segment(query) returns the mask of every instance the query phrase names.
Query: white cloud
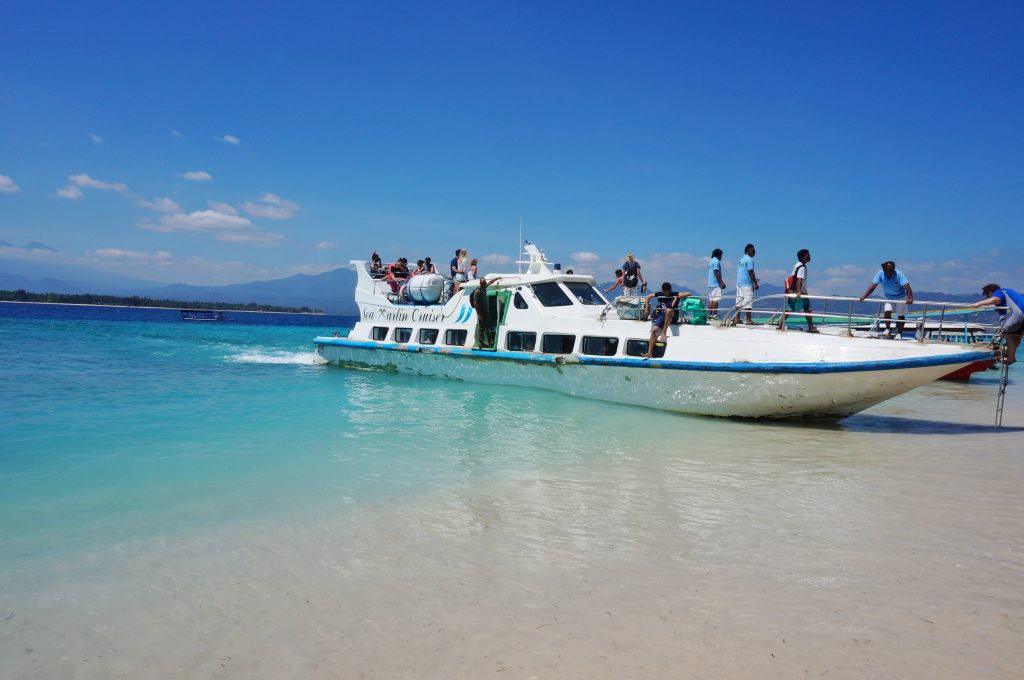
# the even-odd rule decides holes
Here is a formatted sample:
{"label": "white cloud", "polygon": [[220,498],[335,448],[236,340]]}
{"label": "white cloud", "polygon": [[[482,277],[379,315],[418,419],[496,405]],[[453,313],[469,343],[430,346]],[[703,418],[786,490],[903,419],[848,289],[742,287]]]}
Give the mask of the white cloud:
{"label": "white cloud", "polygon": [[[708,258],[687,253],[673,252],[675,253],[654,253],[643,258],[637,253],[637,258],[641,265],[641,270],[650,291],[659,288],[662,282],[668,281],[697,290],[702,290],[706,287]],[[613,277],[614,269],[621,267],[623,261],[619,260],[608,270],[607,275],[610,281]],[[758,270],[759,277],[764,277],[763,273]],[[729,284],[729,277],[725,276],[725,281]],[[726,269],[723,263],[723,275]]]}
{"label": "white cloud", "polygon": [[0,175],[0,193],[17,193],[21,191],[20,187],[13,181],[11,177],[4,175]]}
{"label": "white cloud", "polygon": [[173,130],[173,129],[169,131],[171,135],[179,139],[184,137],[184,135],[180,132],[177,130]]}
{"label": "white cloud", "polygon": [[347,265],[337,264],[303,264],[281,267],[265,267],[239,261],[217,261],[195,256],[189,257],[180,257],[166,251],[148,252],[117,248],[100,248],[77,255],[48,250],[0,246],[0,256],[25,261],[55,263],[90,267],[124,275],[168,283],[182,282],[197,285],[225,285],[260,280],[278,279],[302,273],[312,275],[323,273]]}
{"label": "white cloud", "polygon": [[173,256],[168,251],[159,251],[154,253],[134,251],[123,249],[107,248],[109,249],[99,249],[86,253],[86,257],[94,257],[101,261],[127,263],[136,265],[155,266],[167,267],[173,264]]}
{"label": "white cloud", "polygon": [[285,238],[281,235],[260,231],[248,218],[228,214],[213,210],[206,210],[187,213],[179,213],[163,216],[158,223],[144,222],[138,225],[140,228],[152,231],[168,233],[211,233],[220,241],[266,245],[277,243]]}
{"label": "white cloud", "polygon": [[323,241],[315,245],[315,248],[319,250],[333,250],[338,248],[338,244],[331,242],[327,241]]}
{"label": "white cloud", "polygon": [[238,215],[238,210],[229,204],[221,202],[209,200],[208,205],[214,210],[231,215]]}
{"label": "white cloud", "polygon": [[240,139],[232,135],[227,134],[220,137],[214,137],[215,140],[224,142],[233,145],[240,145],[241,143]]}
{"label": "white cloud", "polygon": [[180,206],[174,201],[168,198],[165,197],[161,198],[155,198],[151,201],[148,201],[141,199],[136,202],[137,205],[148,208],[155,211],[162,212],[181,212]]}
{"label": "white cloud", "polygon": [[493,266],[503,266],[512,264],[514,261],[512,257],[501,254],[489,254],[481,257],[480,260],[484,263]]}
{"label": "white cloud", "polygon": [[573,262],[584,263],[591,263],[599,261],[601,257],[597,254],[592,252],[583,251],[583,252],[572,253],[571,256]]}
{"label": "white cloud", "polygon": [[90,133],[90,137],[93,142],[97,144],[101,144],[103,143],[103,139],[98,135],[94,133]]}
{"label": "white cloud", "polygon": [[211,175],[204,171],[190,171],[182,173],[181,176],[186,180],[199,182],[212,181],[213,179]]}
{"label": "white cloud", "polygon": [[300,209],[296,203],[283,199],[274,194],[268,192],[255,201],[247,201],[241,206],[244,211],[256,217],[260,217],[270,219],[288,219],[294,216]]}
{"label": "white cloud", "polygon": [[841,278],[848,278],[862,276],[868,272],[862,267],[849,264],[844,264],[838,266],[830,267],[825,270],[825,274],[830,277]]}
{"label": "white cloud", "polygon": [[84,194],[78,187],[71,185],[67,185],[56,192],[58,196],[62,197],[69,200],[77,200],[82,198]]}
{"label": "white cloud", "polygon": [[69,176],[70,183],[79,187],[101,190],[108,190],[122,192],[127,191],[127,186],[119,182],[109,182],[95,179],[86,174],[78,174]]}

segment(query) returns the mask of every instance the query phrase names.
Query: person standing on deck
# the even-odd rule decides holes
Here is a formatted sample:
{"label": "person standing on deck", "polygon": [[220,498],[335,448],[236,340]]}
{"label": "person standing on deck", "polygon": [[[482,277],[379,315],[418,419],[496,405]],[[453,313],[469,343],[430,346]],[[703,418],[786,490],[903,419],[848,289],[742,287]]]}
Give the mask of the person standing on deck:
{"label": "person standing on deck", "polygon": [[753,292],[759,289],[759,284],[755,274],[754,256],[756,252],[754,245],[748,243],[745,247],[743,256],[740,260],[738,265],[736,298],[735,302],[736,318],[735,323],[742,324],[741,313],[746,310],[747,324],[754,324],[752,313]]}
{"label": "person standing on deck", "polygon": [[790,295],[795,294],[796,298],[787,298],[786,309],[783,313],[782,319],[778,328],[781,330],[785,328],[785,323],[788,311],[805,317],[808,326],[807,333],[819,333],[814,325],[810,300],[803,296],[807,295],[806,281],[807,277],[807,263],[812,259],[808,249],[802,249],[797,252],[797,261],[793,268],[790,278],[792,282],[785,292]]}
{"label": "person standing on deck", "polygon": [[624,296],[636,296],[637,292],[638,284],[645,285],[641,270],[641,265],[635,258],[633,253],[629,252],[622,267],[623,277],[622,283]]}
{"label": "person standing on deck", "polygon": [[455,257],[452,258],[450,265],[450,276],[454,282],[458,280],[458,274],[460,273],[458,265],[459,259],[462,252],[462,248],[457,248],[455,251]]}
{"label": "person standing on deck", "polygon": [[987,298],[967,306],[974,308],[985,306],[996,306],[1001,320],[999,331],[1005,339],[1007,348],[1007,365],[1015,364],[1017,347],[1021,344],[1022,331],[1024,331],[1024,295],[1012,289],[1000,287],[997,283],[990,283],[983,287],[982,292]]}
{"label": "person standing on deck", "polygon": [[[886,321],[886,333],[890,339],[901,339],[905,323],[905,317],[908,304],[912,304],[914,300],[913,293],[909,281],[903,273],[897,269],[894,261],[887,261],[882,263],[881,268],[877,273],[863,296],[858,299],[862,302],[881,284],[886,302],[884,304],[884,317]],[[895,335],[892,334],[890,321],[894,313],[898,316],[898,321]]]}
{"label": "person standing on deck", "polygon": [[718,318],[717,312],[721,300],[722,292],[726,287],[724,280],[721,273],[721,258],[723,254],[722,250],[717,248],[713,250],[708,266],[708,314],[710,319],[717,320]]}
{"label": "person standing on deck", "polygon": [[484,278],[479,280],[478,288],[473,291],[470,297],[470,302],[477,315],[477,326],[475,336],[475,349],[494,349],[494,325],[490,313],[490,308],[487,296],[487,288],[502,278],[498,276],[488,280]]}

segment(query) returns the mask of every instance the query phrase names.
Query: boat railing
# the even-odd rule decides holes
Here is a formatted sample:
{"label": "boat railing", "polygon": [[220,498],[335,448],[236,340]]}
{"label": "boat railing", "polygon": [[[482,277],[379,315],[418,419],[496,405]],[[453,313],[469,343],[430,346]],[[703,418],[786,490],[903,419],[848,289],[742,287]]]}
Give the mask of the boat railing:
{"label": "boat railing", "polygon": [[[940,340],[967,343],[991,341],[998,333],[998,326],[993,317],[994,307],[968,307],[962,302],[916,300],[912,303],[908,303],[904,321],[899,319],[897,313],[887,320],[884,315],[887,300],[874,298],[862,301],[856,297],[828,295],[802,295],[798,297],[811,301],[811,312],[795,311],[787,308],[787,303],[798,295],[781,293],[763,296],[755,299],[750,310],[751,316],[764,325],[774,325],[783,330],[796,327],[810,317],[816,325],[843,329],[851,337],[856,332],[868,334],[880,334],[888,327],[904,326],[904,333],[911,332],[917,341]],[[741,323],[748,310],[740,310],[726,304],[724,295],[719,310],[724,325],[733,325]]]}

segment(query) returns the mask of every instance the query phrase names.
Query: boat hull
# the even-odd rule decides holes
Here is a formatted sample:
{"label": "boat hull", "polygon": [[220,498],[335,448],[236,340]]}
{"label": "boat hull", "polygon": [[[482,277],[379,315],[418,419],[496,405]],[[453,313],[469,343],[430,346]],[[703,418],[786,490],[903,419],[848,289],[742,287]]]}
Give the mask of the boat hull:
{"label": "boat hull", "polygon": [[496,352],[377,343],[337,338],[316,338],[317,352],[322,359],[342,366],[380,369],[415,375],[447,378],[489,384],[542,388],[583,397],[697,415],[754,418],[812,418],[839,419],[930,382],[977,359],[968,353],[955,361],[947,359],[911,360],[857,364],[706,364],[626,358],[613,359],[512,352]]}
{"label": "boat hull", "polygon": [[973,362],[947,374],[942,376],[942,380],[961,381],[969,381],[971,377],[974,373],[983,372],[988,370],[994,367],[995,363],[994,359]]}

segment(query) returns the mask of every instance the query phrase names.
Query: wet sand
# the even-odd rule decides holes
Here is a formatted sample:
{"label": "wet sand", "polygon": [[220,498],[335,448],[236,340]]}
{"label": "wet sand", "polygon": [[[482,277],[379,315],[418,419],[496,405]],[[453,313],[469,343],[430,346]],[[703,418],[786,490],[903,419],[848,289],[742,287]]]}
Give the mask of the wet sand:
{"label": "wet sand", "polygon": [[[0,664],[5,678],[481,678],[750,678],[777,677],[874,678],[1016,678],[1024,662],[1024,391],[1011,385],[1002,431],[991,429],[996,384],[991,379],[970,385],[936,383],[836,425],[786,425],[659,417],[653,430],[638,431],[635,451],[560,452],[542,469],[499,475],[485,474],[417,496],[180,536],[125,543],[103,551],[23,564],[0,575]],[[623,421],[644,419],[643,411],[627,409]]]}

